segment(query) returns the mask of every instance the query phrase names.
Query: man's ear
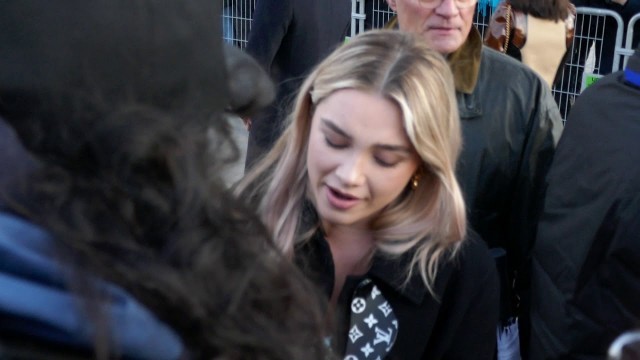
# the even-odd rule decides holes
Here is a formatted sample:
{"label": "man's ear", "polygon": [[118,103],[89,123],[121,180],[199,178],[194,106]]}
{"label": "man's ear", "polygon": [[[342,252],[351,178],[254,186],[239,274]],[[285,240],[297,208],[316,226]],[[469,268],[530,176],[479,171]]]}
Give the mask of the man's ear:
{"label": "man's ear", "polygon": [[390,8],[394,11],[396,11],[396,0],[386,0]]}

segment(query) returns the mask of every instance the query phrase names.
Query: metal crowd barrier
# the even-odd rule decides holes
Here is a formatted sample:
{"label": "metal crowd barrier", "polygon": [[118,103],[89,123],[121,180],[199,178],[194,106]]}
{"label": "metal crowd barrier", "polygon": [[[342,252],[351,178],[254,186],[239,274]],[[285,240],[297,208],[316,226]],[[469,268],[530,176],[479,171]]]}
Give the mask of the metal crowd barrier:
{"label": "metal crowd barrier", "polygon": [[[624,52],[625,50],[624,57],[625,55],[624,63],[625,67],[629,57],[633,54],[633,45],[636,35],[640,36],[640,34],[634,34],[634,28],[636,24],[640,22],[640,12],[630,19],[626,33],[626,40],[625,47]],[[640,40],[638,44],[640,47]]]}
{"label": "metal crowd barrier", "polygon": [[248,35],[251,28],[251,24],[256,0],[224,0],[223,3],[222,19],[223,33],[223,37],[224,41],[244,49],[248,40]]}
{"label": "metal crowd barrier", "polygon": [[[621,16],[614,11],[603,9],[580,7],[577,11],[574,40],[568,52],[564,67],[552,91],[562,116],[566,120],[573,104],[584,88],[592,83],[602,76],[620,69],[622,55],[624,51],[622,47],[622,41],[624,33],[624,25]],[[615,27],[616,34],[613,45],[605,42],[611,40],[605,38],[605,31],[611,26]],[[611,69],[605,68],[601,65],[605,56],[612,56]],[[604,48],[613,48],[614,54],[605,54]]]}

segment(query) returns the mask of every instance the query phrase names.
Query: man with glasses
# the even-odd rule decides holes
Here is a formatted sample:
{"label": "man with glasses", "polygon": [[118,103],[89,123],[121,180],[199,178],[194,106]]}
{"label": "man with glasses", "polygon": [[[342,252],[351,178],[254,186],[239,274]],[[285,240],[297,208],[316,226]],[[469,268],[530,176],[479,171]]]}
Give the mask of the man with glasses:
{"label": "man with glasses", "polygon": [[510,294],[514,283],[517,296],[504,295],[521,301],[503,301],[503,321],[510,317],[513,310],[520,315],[521,341],[528,338],[527,313],[529,280],[528,259],[535,235],[544,187],[544,179],[562,129],[561,116],[547,86],[526,66],[504,55],[483,46],[481,36],[472,23],[477,0],[387,0],[390,7],[397,12],[397,26],[402,30],[419,34],[432,46],[447,58],[454,75],[460,115],[463,127],[464,145],[458,168],[458,174],[468,208],[470,226],[479,233],[492,248],[506,249],[507,265],[503,280],[503,294]]}

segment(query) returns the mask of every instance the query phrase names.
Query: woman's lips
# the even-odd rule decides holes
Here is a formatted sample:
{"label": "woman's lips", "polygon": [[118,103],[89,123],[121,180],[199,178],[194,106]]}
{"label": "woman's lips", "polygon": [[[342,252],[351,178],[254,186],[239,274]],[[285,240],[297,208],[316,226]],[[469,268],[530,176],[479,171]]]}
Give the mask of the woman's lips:
{"label": "woman's lips", "polygon": [[356,205],[360,200],[360,199],[354,196],[342,192],[329,186],[326,186],[326,193],[327,199],[330,205],[335,208],[341,210],[347,210]]}

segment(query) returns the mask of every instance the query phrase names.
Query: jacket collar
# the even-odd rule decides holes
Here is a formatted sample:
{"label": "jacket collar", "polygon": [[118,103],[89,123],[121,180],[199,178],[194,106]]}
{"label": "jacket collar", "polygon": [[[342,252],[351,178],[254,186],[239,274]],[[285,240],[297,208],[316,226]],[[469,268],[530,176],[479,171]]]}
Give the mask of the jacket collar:
{"label": "jacket collar", "polygon": [[480,34],[476,28],[472,26],[471,30],[463,45],[456,51],[448,56],[448,61],[454,77],[456,91],[467,94],[471,94],[475,88],[478,80],[482,47],[482,40]]}
{"label": "jacket collar", "polygon": [[[296,263],[302,268],[305,273],[317,282],[321,283],[326,293],[331,294],[335,274],[332,255],[328,244],[321,229],[317,228],[318,214],[309,200],[304,202],[302,221],[303,227],[307,229],[316,228],[315,234],[308,242],[297,249]],[[419,272],[414,272],[406,282],[406,270],[410,264],[413,253],[408,253],[401,256],[392,258],[383,254],[379,254],[374,257],[371,268],[364,276],[373,278],[393,289],[399,294],[415,304],[422,303],[428,291],[422,280]],[[438,277],[444,277],[449,275],[439,273]]]}
{"label": "jacket collar", "polygon": [[395,291],[415,304],[419,304],[423,302],[424,298],[428,291],[418,271],[417,270],[412,273],[408,281],[406,281],[406,272],[410,263],[412,254],[407,254],[398,258],[388,258],[387,256],[379,255],[374,258],[372,266],[368,273],[368,275],[380,281],[393,288]]}
{"label": "jacket collar", "polygon": [[[380,254],[375,256],[371,267],[365,275],[359,276],[349,276],[349,278],[372,278],[377,284],[382,283],[415,304],[420,304],[424,299],[427,290],[419,274],[414,272],[408,282],[405,283],[407,267],[410,263],[410,255],[404,255],[398,258],[391,258]],[[309,277],[323,289],[329,297],[333,289],[335,278],[335,267],[329,245],[320,229],[309,241],[297,249],[295,258],[297,264],[303,271]]]}

